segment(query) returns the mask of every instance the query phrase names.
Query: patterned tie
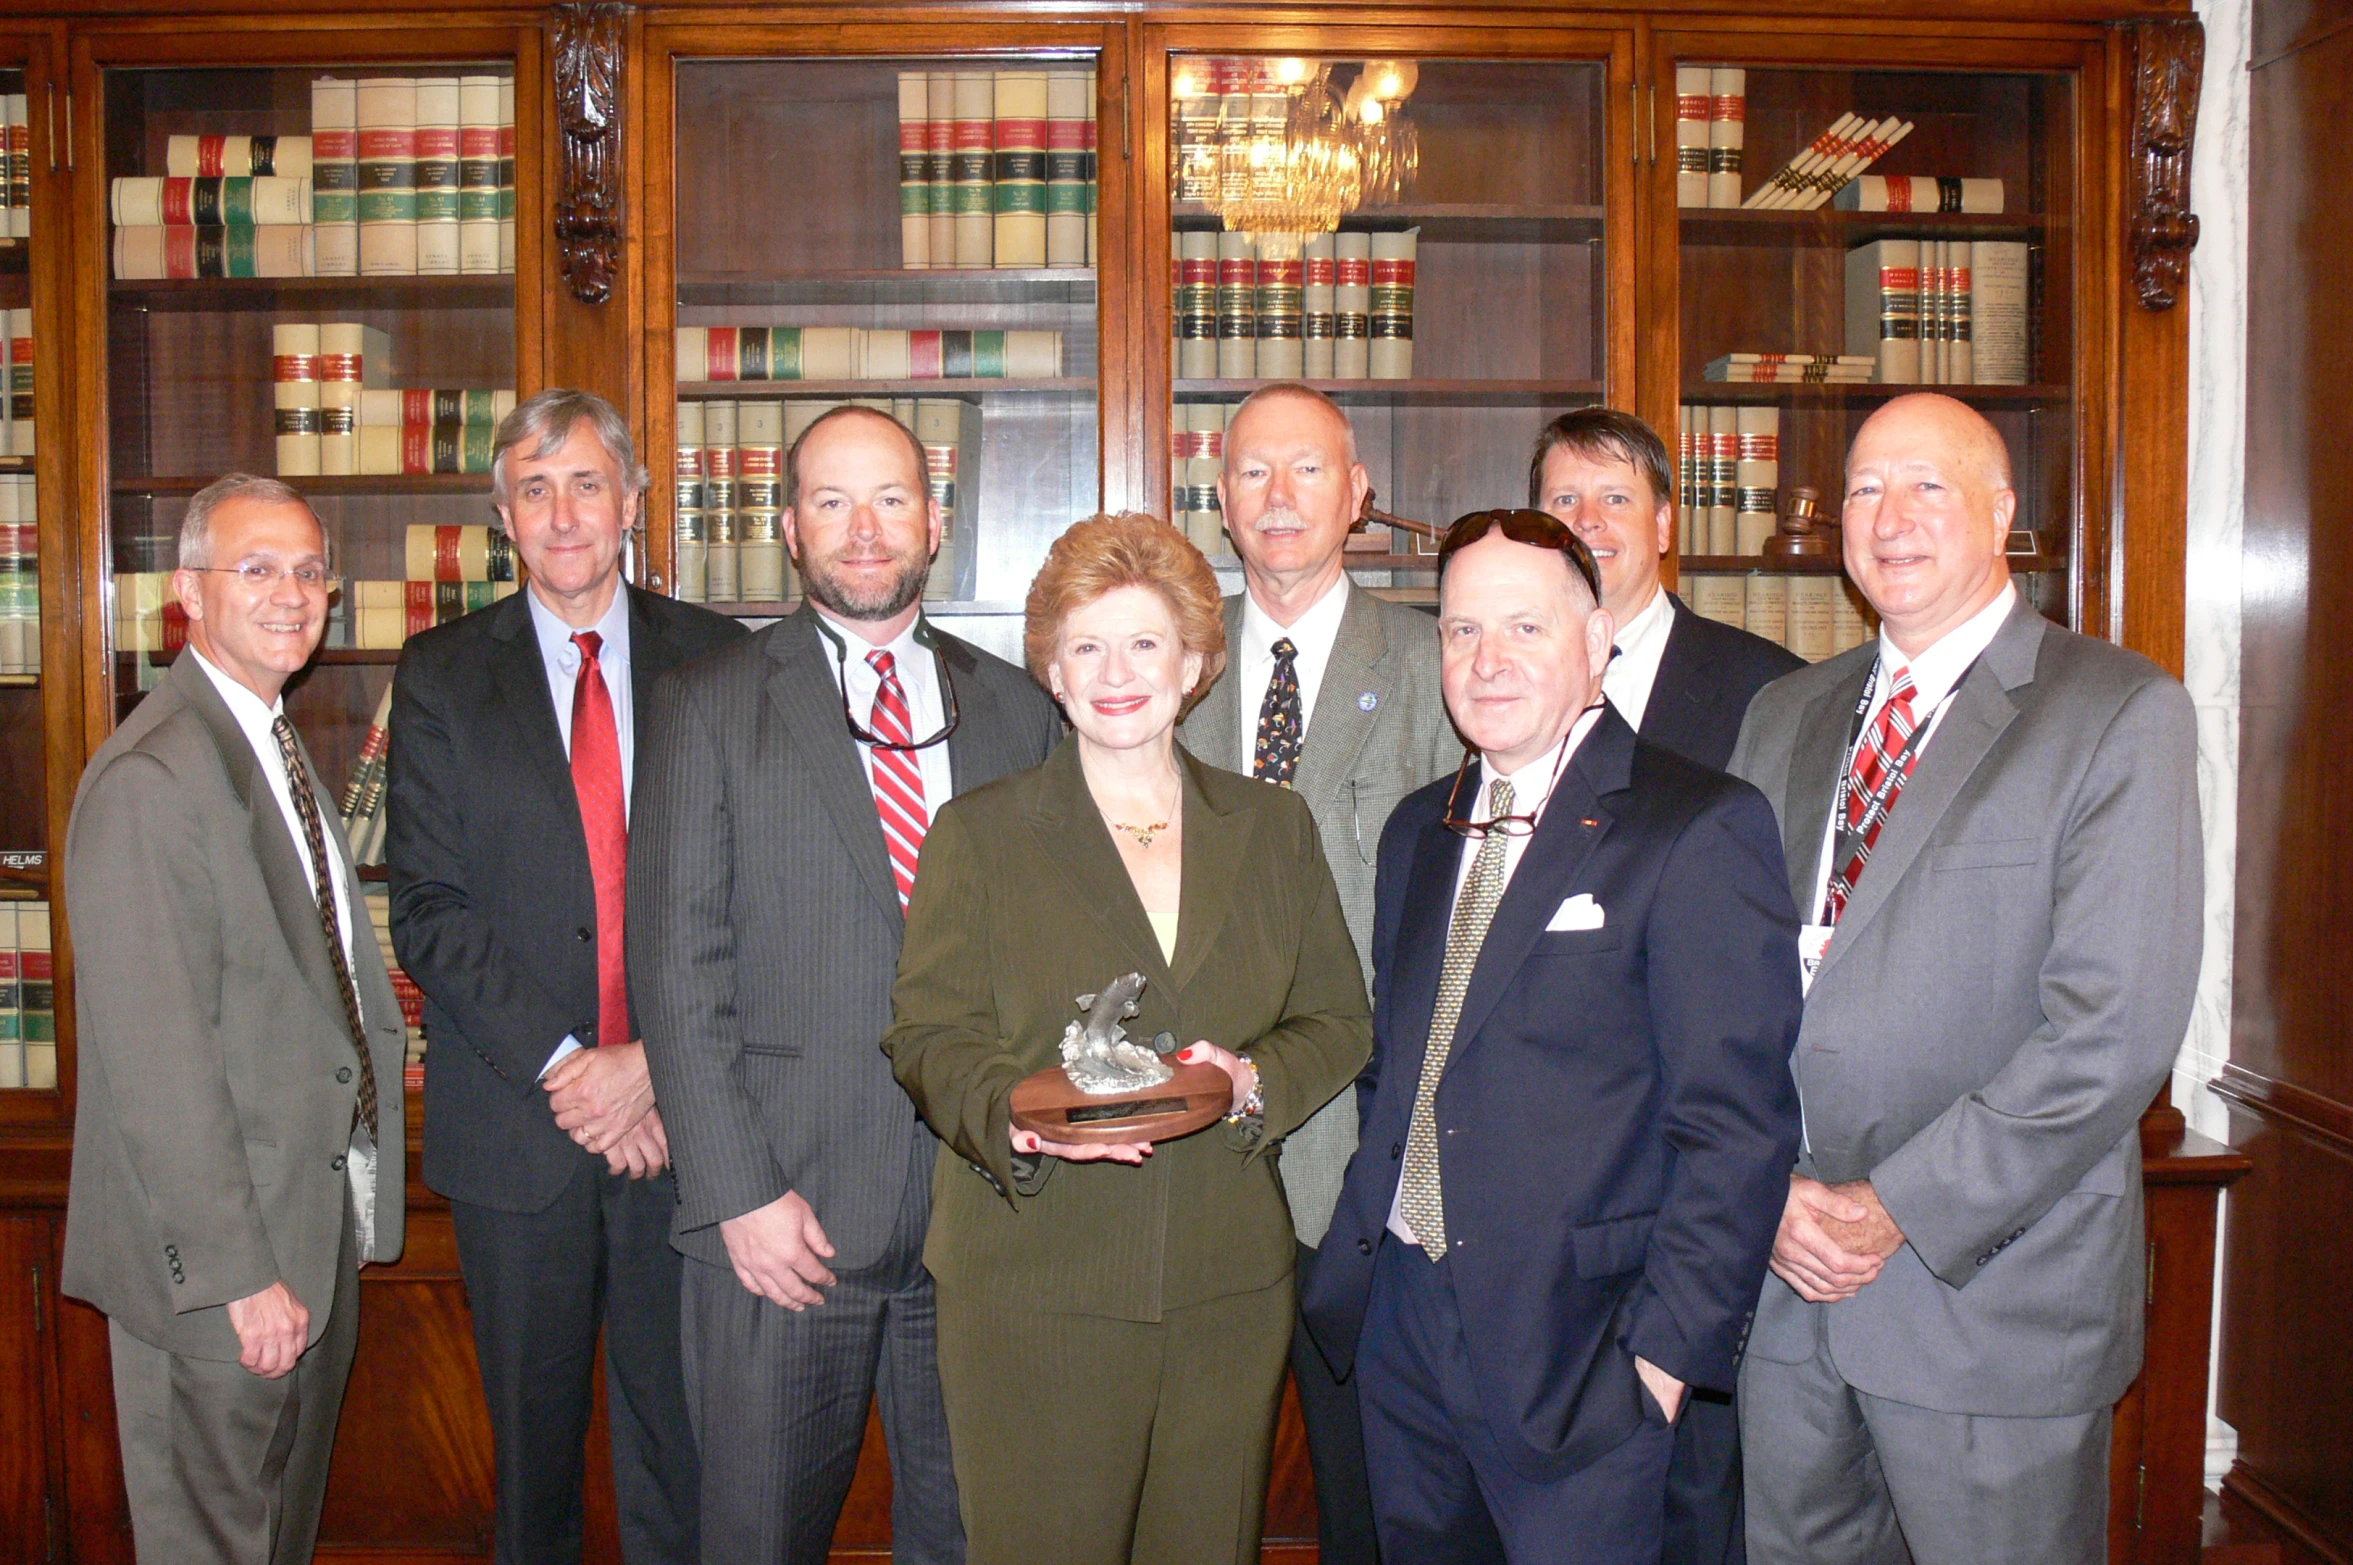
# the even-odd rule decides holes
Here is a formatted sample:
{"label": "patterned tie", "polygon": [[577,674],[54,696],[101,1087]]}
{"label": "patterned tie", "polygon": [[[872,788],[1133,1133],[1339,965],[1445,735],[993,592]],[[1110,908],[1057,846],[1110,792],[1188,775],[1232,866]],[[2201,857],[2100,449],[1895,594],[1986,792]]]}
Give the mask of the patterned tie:
{"label": "patterned tie", "polygon": [[1252,776],[1286,787],[1292,784],[1303,741],[1303,709],[1296,665],[1297,648],[1288,637],[1273,642],[1274,668],[1263,699],[1256,736]]}
{"label": "patterned tie", "polygon": [[600,664],[601,634],[589,630],[571,636],[582,655],[573,696],[570,761],[592,874],[596,910],[598,990],[597,1044],[601,1045],[631,1042],[625,941],[627,848],[626,804],[616,713]]}
{"label": "patterned tie", "polygon": [[[1481,843],[1455,907],[1407,1139],[1401,1190],[1401,1210],[1431,1261],[1442,1259],[1447,1249],[1434,1105],[1472,973],[1504,888],[1507,838],[1501,831],[1490,831]],[[1491,820],[1511,813],[1514,789],[1507,779],[1490,783],[1488,815]]]}
{"label": "patterned tie", "polygon": [[313,871],[315,898],[327,950],[360,1068],[356,1115],[373,1143],[378,1137],[378,1106],[375,1074],[342,936],[319,806],[300,756],[295,729],[282,712],[272,724],[296,813],[302,825]]}
{"label": "patterned tie", "polygon": [[[928,824],[922,776],[917,758],[912,750],[875,747],[870,750],[873,787],[903,914],[911,893]],[[880,678],[869,724],[871,732],[891,744],[905,745],[912,741],[910,709],[896,669],[894,654],[878,649],[866,657]]]}
{"label": "patterned tie", "polygon": [[[1891,692],[1854,757],[1848,780],[1844,838],[1852,842],[1851,853],[1829,880],[1821,923],[1835,925],[1844,911],[1885,822],[1918,760],[1918,749],[1903,753],[1915,730],[1914,688],[1908,669],[1896,673]],[[1900,771],[1890,779],[1897,755],[1904,755]],[[1887,790],[1883,799],[1876,796],[1883,786]]]}

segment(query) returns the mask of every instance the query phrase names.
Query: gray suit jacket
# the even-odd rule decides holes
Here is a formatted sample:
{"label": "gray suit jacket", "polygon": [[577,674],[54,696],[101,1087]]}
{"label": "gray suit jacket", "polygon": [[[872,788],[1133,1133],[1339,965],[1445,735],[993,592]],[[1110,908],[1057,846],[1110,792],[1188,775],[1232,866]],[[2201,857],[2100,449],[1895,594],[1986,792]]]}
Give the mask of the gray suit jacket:
{"label": "gray suit jacket", "polygon": [[[1371,985],[1375,869],[1382,828],[1403,796],[1458,767],[1464,748],[1446,713],[1439,677],[1439,646],[1434,619],[1417,609],[1382,599],[1346,581],[1348,601],[1308,726],[1293,786],[1313,814],[1368,989]],[[1343,1091],[1283,1143],[1279,1164],[1300,1241],[1315,1247],[1328,1229],[1356,1137],[1356,1095]],[[1191,713],[1179,733],[1190,753],[1218,767],[1250,772],[1258,712],[1246,712],[1232,664]],[[1240,646],[1244,596],[1238,593],[1225,603],[1229,653]]]}
{"label": "gray suit jacket", "polygon": [[[2199,963],[2202,873],[2192,705],[2182,687],[2142,657],[2049,624],[2023,597],[1961,686],[1887,822],[1810,990],[1794,1063],[1809,1139],[1799,1170],[1830,1182],[1869,1178],[1909,1242],[1853,1301],[1811,1306],[1769,1275],[1747,1351],[1778,1363],[1811,1357],[1819,1314],[1827,1312],[1829,1350],[1847,1381],[1873,1395],[1956,1414],[2057,1417],[2112,1405],[2141,1364],[2145,1264],[2138,1119],[2166,1078],[2187,1023]],[[1797,903],[1818,917],[1820,848],[1859,693],[1877,655],[1875,642],[1771,684],[1750,708],[1731,769],[1775,801]]]}
{"label": "gray suit jacket", "polygon": [[[674,1160],[679,1196],[672,1242],[691,1258],[727,1265],[719,1224],[797,1190],[811,1204],[836,1249],[836,1271],[873,1265],[887,1245],[911,1173],[928,1175],[931,1141],[881,1050],[905,927],[872,792],[845,722],[830,651],[806,607],[745,640],[664,676],[640,710],[629,882],[628,938],[632,997]],[[956,793],[1043,761],[1062,731],[1057,711],[1026,673],[945,634],[939,637],[962,716],[948,746]]]}
{"label": "gray suit jacket", "polygon": [[[346,1214],[346,1156],[358,1090],[353,1047],[311,887],[286,821],[244,731],[190,652],[93,756],[78,790],[66,846],[67,902],[75,937],[80,1078],[62,1284],[145,1343],[188,1357],[234,1362],[241,1352],[225,1306],[283,1280],[309,1309],[311,1342],[326,1328]],[[375,1260],[397,1259],[404,1236],[403,1022],[375,937],[363,927],[349,944],[380,1097]],[[350,873],[342,832],[324,833]]]}

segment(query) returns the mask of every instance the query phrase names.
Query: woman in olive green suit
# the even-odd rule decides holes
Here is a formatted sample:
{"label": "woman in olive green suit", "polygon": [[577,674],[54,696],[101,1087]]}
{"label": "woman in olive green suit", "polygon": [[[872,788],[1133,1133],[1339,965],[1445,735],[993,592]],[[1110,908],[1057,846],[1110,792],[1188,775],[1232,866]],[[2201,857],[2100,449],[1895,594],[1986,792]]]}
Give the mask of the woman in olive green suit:
{"label": "woman in olive green suit", "polygon": [[[953,799],[931,824],[913,897],[886,1049],[901,1083],[942,1140],[926,1259],[938,1285],[940,1371],[972,1565],[1255,1562],[1292,1317],[1294,1240],[1273,1156],[1280,1139],[1352,1082],[1370,1055],[1370,1021],[1359,969],[1308,807],[1290,792],[1203,764],[1174,744],[1178,716],[1223,665],[1223,619],[1214,576],[1197,550],[1165,522],[1131,514],[1083,521],[1058,540],[1029,595],[1025,641],[1030,667],[1063,705],[1075,731],[1043,765]],[[1063,1147],[1010,1127],[1009,1097],[1017,1081],[1053,1063],[1077,1000],[1131,971],[1148,979],[1129,1037],[1170,1033],[1233,1077],[1233,1118],[1159,1146]]]}

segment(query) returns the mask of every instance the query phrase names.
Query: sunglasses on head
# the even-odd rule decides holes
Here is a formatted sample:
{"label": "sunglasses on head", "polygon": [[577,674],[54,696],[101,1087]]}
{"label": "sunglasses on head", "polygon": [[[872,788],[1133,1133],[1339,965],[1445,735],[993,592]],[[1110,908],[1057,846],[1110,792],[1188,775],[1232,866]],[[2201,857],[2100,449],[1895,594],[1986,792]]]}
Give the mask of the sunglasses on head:
{"label": "sunglasses on head", "polygon": [[1598,603],[1603,595],[1598,570],[1589,547],[1566,525],[1548,513],[1528,508],[1498,508],[1471,512],[1456,519],[1443,536],[1438,551],[1438,568],[1441,578],[1452,555],[1496,531],[1512,541],[1561,553]]}

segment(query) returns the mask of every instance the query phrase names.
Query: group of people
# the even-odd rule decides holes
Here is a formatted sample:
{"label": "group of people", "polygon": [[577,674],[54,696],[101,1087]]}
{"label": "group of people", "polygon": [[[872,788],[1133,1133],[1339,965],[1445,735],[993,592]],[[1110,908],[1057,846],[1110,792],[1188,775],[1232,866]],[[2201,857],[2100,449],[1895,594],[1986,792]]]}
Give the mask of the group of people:
{"label": "group of people", "polygon": [[[1535,441],[1527,504],[1463,516],[1439,545],[1437,618],[1353,585],[1342,552],[1368,490],[1347,415],[1310,386],[1281,382],[1250,396],[1229,425],[1220,498],[1245,585],[1232,597],[1179,530],[1136,513],[1080,521],[1055,542],[1029,593],[1019,669],[922,617],[940,525],[916,439],[885,413],[849,405],[816,419],[789,452],[783,519],[807,600],[757,633],[623,580],[647,476],[614,409],[573,390],[531,397],[498,430],[492,487],[526,590],[409,642],[393,682],[388,843],[393,942],[427,1002],[424,1182],[449,1199],[495,1446],[500,1562],[578,1561],[586,1439],[602,1341],[623,1555],[641,1562],[822,1561],[878,1402],[902,1562],[1255,1561],[1285,1373],[1298,1385],[1327,1561],[2062,1565],[2105,1558],[2109,1410],[2139,1367],[2142,1251],[2137,1121],[2168,1072],[2195,984],[2201,876],[2190,701],[2147,660],[2053,625],[2010,581],[2003,550],[2017,504],[1999,432],[1955,400],[1900,396],[1862,423],[1845,464],[1844,566],[1882,622],[1875,642],[1818,665],[1691,612],[1659,579],[1675,530],[1671,459],[1641,420],[1600,408],[1562,414]],[[401,1021],[342,837],[281,696],[323,633],[335,575],[324,530],[294,489],[240,475],[190,501],[179,544],[189,649],[90,763],[65,864],[79,975],[82,1069],[64,1284],[110,1316],[123,1462],[141,1560],[308,1561],[356,1331],[358,1267],[401,1252]],[[1224,1120],[1165,1142],[1056,1143],[1014,1123],[1010,1099],[1094,996],[1128,973],[1144,980],[1127,1030],[1231,1081]]]}

